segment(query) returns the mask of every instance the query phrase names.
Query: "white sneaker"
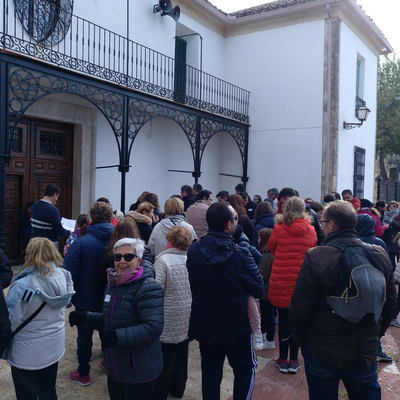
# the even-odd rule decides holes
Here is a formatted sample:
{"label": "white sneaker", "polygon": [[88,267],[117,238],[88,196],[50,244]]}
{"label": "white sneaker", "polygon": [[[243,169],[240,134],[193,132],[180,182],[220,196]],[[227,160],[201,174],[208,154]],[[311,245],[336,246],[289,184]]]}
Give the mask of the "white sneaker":
{"label": "white sneaker", "polygon": [[269,349],[267,350],[274,349],[275,349],[275,345],[274,341],[272,341],[264,340],[263,343],[263,349]]}
{"label": "white sneaker", "polygon": [[263,340],[262,333],[260,332],[256,332],[252,334],[253,340],[253,349],[256,350],[263,350]]}

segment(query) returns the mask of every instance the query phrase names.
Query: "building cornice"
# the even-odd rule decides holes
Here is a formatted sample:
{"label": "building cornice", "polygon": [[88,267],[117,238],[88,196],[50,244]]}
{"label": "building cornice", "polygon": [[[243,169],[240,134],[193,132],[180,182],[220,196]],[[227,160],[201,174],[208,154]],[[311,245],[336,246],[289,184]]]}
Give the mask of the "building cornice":
{"label": "building cornice", "polygon": [[262,5],[231,13],[226,13],[212,5],[209,0],[179,0],[183,14],[188,12],[188,16],[196,20],[201,19],[201,23],[225,37],[235,36],[250,33],[319,20],[328,18],[327,5],[330,9],[331,15],[338,17],[350,27],[368,46],[377,56],[393,52],[393,48],[373,21],[354,0],[280,0]]}

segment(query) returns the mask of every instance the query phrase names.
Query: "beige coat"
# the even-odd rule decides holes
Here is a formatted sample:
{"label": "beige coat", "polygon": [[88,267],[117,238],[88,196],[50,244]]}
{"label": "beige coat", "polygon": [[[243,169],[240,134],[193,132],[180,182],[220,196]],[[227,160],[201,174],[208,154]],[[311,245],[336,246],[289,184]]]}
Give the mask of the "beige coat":
{"label": "beige coat", "polygon": [[190,206],[186,212],[186,218],[188,223],[192,225],[195,231],[198,238],[200,238],[206,235],[208,231],[208,226],[206,218],[206,214],[209,206],[204,200],[198,200],[191,206]]}

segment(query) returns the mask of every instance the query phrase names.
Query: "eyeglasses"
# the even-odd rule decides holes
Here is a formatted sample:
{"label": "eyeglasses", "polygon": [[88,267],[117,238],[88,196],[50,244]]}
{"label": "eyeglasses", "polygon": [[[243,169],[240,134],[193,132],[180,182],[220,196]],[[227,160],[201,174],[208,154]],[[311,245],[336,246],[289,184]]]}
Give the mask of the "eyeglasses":
{"label": "eyeglasses", "polygon": [[237,214],[234,218],[230,219],[230,223],[231,221],[232,223],[236,220],[238,219],[238,215]]}
{"label": "eyeglasses", "polygon": [[123,255],[121,254],[114,254],[113,256],[115,261],[119,262],[123,258],[128,262],[132,261],[135,257],[138,257],[134,254],[132,253],[128,253]]}
{"label": "eyeglasses", "polygon": [[23,256],[27,256],[28,255],[24,249],[22,252],[22,254]]}

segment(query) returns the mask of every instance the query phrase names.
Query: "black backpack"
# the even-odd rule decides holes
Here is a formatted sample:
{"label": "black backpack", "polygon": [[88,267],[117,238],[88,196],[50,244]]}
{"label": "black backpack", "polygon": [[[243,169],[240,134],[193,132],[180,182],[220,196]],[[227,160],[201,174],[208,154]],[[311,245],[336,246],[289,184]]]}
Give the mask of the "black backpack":
{"label": "black backpack", "polygon": [[326,297],[327,302],[336,314],[348,321],[353,323],[357,323],[364,319],[368,322],[377,324],[379,321],[386,296],[386,282],[385,277],[382,272],[382,267],[380,262],[373,254],[372,249],[372,245],[365,243],[361,246],[350,246],[337,242],[331,242],[326,244],[342,250],[342,254],[340,260],[340,264],[338,281],[332,293]]}

